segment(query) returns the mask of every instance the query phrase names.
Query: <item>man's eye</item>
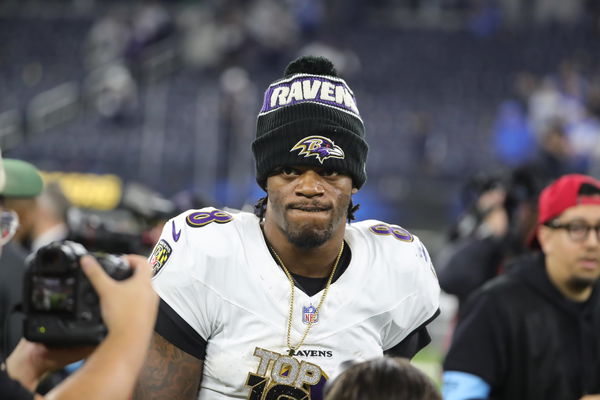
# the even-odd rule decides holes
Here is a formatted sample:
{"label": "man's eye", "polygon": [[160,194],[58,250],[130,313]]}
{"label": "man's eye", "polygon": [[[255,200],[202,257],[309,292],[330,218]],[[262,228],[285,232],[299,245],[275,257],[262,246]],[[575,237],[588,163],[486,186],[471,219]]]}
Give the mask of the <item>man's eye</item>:
{"label": "man's eye", "polygon": [[577,233],[581,233],[586,231],[589,229],[587,225],[579,224],[572,224],[567,228],[572,232]]}
{"label": "man's eye", "polygon": [[325,169],[320,173],[322,177],[323,176],[328,177],[333,177],[338,175],[339,174],[338,171],[331,169]]}
{"label": "man's eye", "polygon": [[296,175],[297,173],[297,172],[294,168],[288,167],[282,167],[280,170],[280,174],[284,175],[285,176],[289,176]]}

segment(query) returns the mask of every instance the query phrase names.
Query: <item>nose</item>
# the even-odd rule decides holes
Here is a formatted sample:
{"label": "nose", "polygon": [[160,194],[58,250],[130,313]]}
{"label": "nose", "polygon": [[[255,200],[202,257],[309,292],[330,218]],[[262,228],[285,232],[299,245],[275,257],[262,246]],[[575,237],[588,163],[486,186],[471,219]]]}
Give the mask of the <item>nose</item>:
{"label": "nose", "polygon": [[295,189],[295,194],[299,196],[310,197],[321,196],[324,192],[324,187],[323,183],[322,178],[316,171],[312,170],[306,170],[299,175],[297,179],[297,183]]}
{"label": "nose", "polygon": [[589,231],[585,241],[586,246],[592,247],[596,247],[600,245],[600,226],[596,226],[598,227],[592,227]]}

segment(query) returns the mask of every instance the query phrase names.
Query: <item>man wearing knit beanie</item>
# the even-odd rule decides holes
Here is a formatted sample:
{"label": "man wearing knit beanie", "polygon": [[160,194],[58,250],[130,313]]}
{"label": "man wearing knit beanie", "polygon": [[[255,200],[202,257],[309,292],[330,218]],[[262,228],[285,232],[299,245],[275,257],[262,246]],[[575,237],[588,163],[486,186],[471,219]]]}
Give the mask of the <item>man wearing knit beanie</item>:
{"label": "man wearing knit beanie", "polygon": [[303,57],[289,64],[282,77],[268,86],[257,121],[256,138],[252,146],[256,162],[256,179],[267,195],[257,204],[256,213],[227,212],[213,208],[187,211],[169,221],[149,260],[155,270],[154,287],[162,299],[150,356],[133,398],[224,399],[321,399],[325,382],[341,372],[343,362],[368,360],[386,353],[410,358],[430,341],[425,327],[438,313],[439,286],[427,251],[418,238],[399,226],[373,220],[351,223],[355,209],[350,198],[365,184],[367,147],[364,127],[353,91],[337,74],[331,62],[323,58]]}
{"label": "man wearing knit beanie", "polygon": [[353,93],[344,80],[338,77],[334,67],[329,61],[323,58],[301,58],[287,67],[283,78],[272,83],[265,93],[263,106],[258,116],[256,138],[252,146],[256,162],[257,180],[260,186],[264,188],[269,174],[277,167],[289,165],[318,166],[336,170],[352,177],[354,187],[360,189],[366,179],[366,170],[365,166],[368,147],[366,142],[363,122],[359,113]]}

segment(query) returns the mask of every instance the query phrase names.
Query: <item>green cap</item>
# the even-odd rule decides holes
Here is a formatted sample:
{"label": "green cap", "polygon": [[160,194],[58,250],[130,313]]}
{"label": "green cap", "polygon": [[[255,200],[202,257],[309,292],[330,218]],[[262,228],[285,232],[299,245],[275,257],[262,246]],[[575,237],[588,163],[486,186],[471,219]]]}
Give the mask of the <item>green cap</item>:
{"label": "green cap", "polygon": [[40,194],[43,188],[43,181],[39,172],[32,164],[21,160],[4,158],[3,160],[3,165],[5,177],[5,182],[3,190],[1,190],[0,195],[7,197],[34,197]]}

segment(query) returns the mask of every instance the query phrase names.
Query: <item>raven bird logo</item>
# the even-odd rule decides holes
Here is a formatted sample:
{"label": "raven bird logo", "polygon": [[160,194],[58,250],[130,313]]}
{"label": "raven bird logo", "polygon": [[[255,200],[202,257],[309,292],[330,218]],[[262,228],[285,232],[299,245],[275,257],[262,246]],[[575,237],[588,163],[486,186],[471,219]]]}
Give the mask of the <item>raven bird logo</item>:
{"label": "raven bird logo", "polygon": [[299,150],[298,155],[303,155],[305,158],[313,156],[322,164],[325,159],[334,158],[344,159],[345,157],[344,151],[330,139],[322,136],[314,135],[302,139],[292,147],[291,152]]}

